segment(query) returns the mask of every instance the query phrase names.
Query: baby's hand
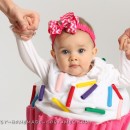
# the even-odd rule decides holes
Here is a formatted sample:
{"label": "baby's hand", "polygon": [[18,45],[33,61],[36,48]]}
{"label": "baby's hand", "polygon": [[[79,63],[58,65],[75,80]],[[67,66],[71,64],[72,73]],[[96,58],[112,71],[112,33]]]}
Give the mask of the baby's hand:
{"label": "baby's hand", "polygon": [[119,49],[125,51],[126,56],[129,61],[130,59],[130,37],[124,33],[122,36],[120,36],[119,40],[118,38],[119,44]]}
{"label": "baby's hand", "polygon": [[27,25],[28,25],[27,28],[23,30],[24,29],[19,28],[19,26],[13,26],[12,28],[13,32],[14,32],[22,38],[20,39],[22,39],[26,41],[30,39],[34,36],[35,32],[35,29],[30,29],[32,25],[32,21],[30,17],[26,17]]}

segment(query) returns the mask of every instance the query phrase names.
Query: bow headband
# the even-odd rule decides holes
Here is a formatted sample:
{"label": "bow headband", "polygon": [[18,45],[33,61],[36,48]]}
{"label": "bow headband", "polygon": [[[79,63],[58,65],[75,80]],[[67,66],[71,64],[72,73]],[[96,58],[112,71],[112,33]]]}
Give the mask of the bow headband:
{"label": "bow headband", "polygon": [[76,33],[77,29],[81,30],[89,34],[89,35],[94,43],[94,47],[95,45],[95,35],[93,31],[86,25],[82,24],[79,23],[79,18],[76,16],[75,16],[73,12],[70,12],[66,14],[61,17],[60,16],[60,21],[49,21],[48,26],[48,31],[50,34],[50,35],[52,42],[52,46],[53,48],[55,37],[56,39],[56,35],[61,34],[64,29],[67,33],[74,34]]}

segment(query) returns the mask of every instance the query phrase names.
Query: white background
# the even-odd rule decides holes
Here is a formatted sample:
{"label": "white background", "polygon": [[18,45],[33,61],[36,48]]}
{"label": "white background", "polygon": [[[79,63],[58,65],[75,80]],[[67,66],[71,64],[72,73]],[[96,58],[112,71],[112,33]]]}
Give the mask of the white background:
{"label": "white background", "polygon": [[[123,33],[126,28],[130,27],[130,0],[54,0],[15,0],[15,2],[22,7],[35,10],[40,14],[41,19],[39,27],[37,34],[33,39],[36,48],[39,54],[42,58],[49,59],[50,55],[51,44],[47,30],[48,21],[58,19],[59,17],[67,12],[74,11],[76,15],[80,16],[84,18],[89,22],[90,22],[93,27],[95,31],[96,37],[96,44],[99,49],[98,56],[106,58],[107,62],[113,64],[118,68],[119,60],[118,37]],[[21,121],[25,121],[26,117],[26,107],[29,103],[31,94],[32,86],[35,82],[39,80],[39,78],[31,72],[26,67],[21,60],[19,56],[15,39],[12,33],[9,28],[10,25],[5,15],[0,12],[0,121],[3,121],[9,120],[10,121],[17,120]],[[2,125],[0,122],[0,130],[26,130],[26,125],[23,124],[17,125],[7,123]]]}

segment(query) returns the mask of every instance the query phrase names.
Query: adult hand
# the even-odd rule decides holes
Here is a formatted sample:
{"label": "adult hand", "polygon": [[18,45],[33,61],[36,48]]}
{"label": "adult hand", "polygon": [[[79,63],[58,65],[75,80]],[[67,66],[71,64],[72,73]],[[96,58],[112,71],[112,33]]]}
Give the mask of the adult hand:
{"label": "adult hand", "polygon": [[9,19],[10,23],[11,23],[15,26],[19,28],[22,28],[23,30],[27,28],[27,27],[26,23],[27,25],[26,17],[30,17],[32,21],[32,26],[29,28],[28,29],[36,30],[38,28],[39,20],[40,22],[39,16],[37,12],[24,9],[21,8],[16,5],[15,6],[11,8],[7,14],[6,14]]}
{"label": "adult hand", "polygon": [[11,25],[11,28],[13,31],[14,32],[22,38],[20,39],[22,39],[26,41],[32,38],[36,32],[34,31],[36,30],[29,29],[27,29],[32,27],[32,22],[31,18],[27,17],[26,19],[27,23],[26,22],[27,28],[22,30],[19,28],[16,27],[18,26]]}
{"label": "adult hand", "polygon": [[36,29],[37,30],[39,23],[40,19],[38,14],[37,12],[24,9],[21,8],[17,6],[13,6],[15,7],[11,8],[7,14],[7,16],[9,19],[10,23],[12,23],[13,27],[13,31],[18,34],[20,35],[23,40],[27,40],[31,38],[35,33]]}
{"label": "adult hand", "polygon": [[126,29],[124,33],[120,36],[118,40],[119,42],[119,49],[125,51],[127,59],[129,59],[130,61],[130,28]]}
{"label": "adult hand", "polygon": [[39,23],[40,20],[39,17],[38,13],[34,11],[23,9],[18,6],[11,0],[0,0],[0,9],[8,18],[14,29],[14,32],[19,32],[20,36],[25,40],[29,39],[35,32],[37,30]]}

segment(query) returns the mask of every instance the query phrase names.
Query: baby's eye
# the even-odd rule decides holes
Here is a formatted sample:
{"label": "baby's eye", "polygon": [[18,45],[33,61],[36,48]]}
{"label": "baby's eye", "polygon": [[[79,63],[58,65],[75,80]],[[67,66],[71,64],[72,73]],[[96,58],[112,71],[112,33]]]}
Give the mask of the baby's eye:
{"label": "baby's eye", "polygon": [[62,50],[63,55],[64,54],[68,54],[70,52],[67,50]]}
{"label": "baby's eye", "polygon": [[86,50],[82,48],[77,51],[80,53],[82,53]]}

